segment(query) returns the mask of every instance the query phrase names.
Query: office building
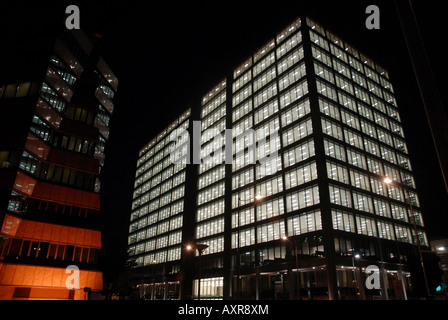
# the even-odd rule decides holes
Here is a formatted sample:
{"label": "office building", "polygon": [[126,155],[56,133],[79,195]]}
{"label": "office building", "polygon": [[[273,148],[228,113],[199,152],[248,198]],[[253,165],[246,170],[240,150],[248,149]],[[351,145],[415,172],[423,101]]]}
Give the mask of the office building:
{"label": "office building", "polygon": [[[142,299],[197,299],[200,278],[200,299],[404,299],[417,294],[411,283],[423,274],[418,268],[418,249],[428,245],[414,179],[392,84],[386,70],[338,36],[306,16],[293,22],[230,72],[183,115],[141,150],[138,161],[129,235],[130,256],[138,262],[135,270]],[[173,165],[170,155],[171,150],[188,161]],[[373,273],[380,283],[370,288],[364,283]],[[173,130],[182,125],[188,135]],[[198,164],[198,151],[203,162]]]}
{"label": "office building", "polygon": [[53,299],[76,300],[87,299],[89,294],[103,290],[102,273],[99,269],[98,259],[101,248],[101,234],[98,223],[100,208],[100,175],[104,162],[105,145],[109,135],[109,122],[114,109],[113,97],[117,90],[118,80],[99,53],[95,44],[98,38],[78,30],[67,30],[63,23],[57,26],[47,23],[48,29],[30,28],[18,33],[4,49],[3,53],[12,53],[0,61],[2,72],[0,76],[0,108],[1,112],[0,143],[0,299]]}

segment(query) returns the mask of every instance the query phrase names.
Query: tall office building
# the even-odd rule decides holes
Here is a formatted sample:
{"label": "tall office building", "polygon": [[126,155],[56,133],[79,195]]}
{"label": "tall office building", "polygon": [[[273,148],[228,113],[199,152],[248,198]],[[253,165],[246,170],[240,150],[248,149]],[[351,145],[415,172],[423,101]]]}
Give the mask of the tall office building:
{"label": "tall office building", "polygon": [[[386,70],[338,36],[304,16],[293,22],[232,71],[195,105],[141,150],[138,160],[130,226],[129,245],[131,257],[135,258],[141,296],[148,299],[181,298],[197,298],[199,278],[201,299],[403,299],[413,294],[422,276],[418,266],[418,247],[428,246],[411,166],[393,88]],[[380,283],[372,287],[364,285],[372,270]],[[186,131],[174,130],[181,125]]]}
{"label": "tall office building", "polygon": [[118,80],[98,52],[95,43],[97,39],[80,30],[66,30],[63,23],[57,26],[51,25],[48,29],[28,28],[22,33],[15,34],[2,53],[12,53],[0,61],[2,71],[0,77],[0,209],[0,299],[86,299],[88,292],[102,291],[102,273],[98,267],[98,257],[101,246],[101,234],[97,221],[100,210],[100,175],[104,160],[104,148],[109,135],[109,121],[114,109],[113,98],[117,88]]}

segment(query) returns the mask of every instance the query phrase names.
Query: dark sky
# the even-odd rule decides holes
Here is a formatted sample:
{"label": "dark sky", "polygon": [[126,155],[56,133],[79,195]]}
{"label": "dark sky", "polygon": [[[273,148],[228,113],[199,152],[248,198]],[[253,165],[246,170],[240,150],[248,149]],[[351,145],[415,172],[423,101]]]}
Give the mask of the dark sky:
{"label": "dark sky", "polygon": [[[116,100],[116,106],[106,153],[106,164],[103,171],[103,181],[102,200],[104,240],[118,249],[126,248],[128,226],[136,162],[139,149],[164,128],[182,111],[198,100],[230,71],[303,12],[309,15],[326,27],[388,69],[397,98],[425,220],[429,236],[448,235],[448,201],[412,68],[398,19],[392,1],[201,1],[165,2],[127,0],[122,2],[116,1],[95,1],[83,2],[71,1],[66,4],[78,4],[81,15],[81,27],[102,35],[101,42],[103,56],[120,81]],[[433,2],[418,0],[413,3],[443,100],[447,106],[446,86],[447,62],[442,46],[446,38],[443,11]],[[381,30],[367,30],[365,26],[365,7],[374,3],[380,8]],[[61,0],[49,3],[33,2],[33,8],[57,11],[55,3],[61,6]],[[28,6],[23,5],[11,11],[9,17],[22,17]]]}

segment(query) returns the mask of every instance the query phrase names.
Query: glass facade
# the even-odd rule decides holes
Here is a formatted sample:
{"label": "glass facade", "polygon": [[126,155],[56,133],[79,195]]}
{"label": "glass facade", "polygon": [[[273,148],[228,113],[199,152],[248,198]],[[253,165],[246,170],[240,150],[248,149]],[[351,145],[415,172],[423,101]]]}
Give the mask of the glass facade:
{"label": "glass facade", "polygon": [[[145,146],[140,152],[137,165],[128,242],[129,246],[129,254],[136,257],[137,266],[145,266],[180,260],[181,254],[181,246],[184,205],[186,170],[186,157],[188,153],[187,140],[181,133],[189,127],[190,110],[187,110],[167,128]],[[176,153],[176,161],[169,157]]]}
{"label": "glass facade", "polygon": [[[282,282],[281,293],[291,298],[303,295],[334,297],[331,293],[332,280],[340,296],[354,297],[354,271],[364,273],[368,264],[380,264],[389,289],[397,278],[409,289],[409,271],[402,268],[418,239],[422,245],[428,245],[411,166],[392,85],[386,70],[337,36],[308,18],[299,18],[270,40],[204,96],[199,107],[201,162],[198,167],[195,195],[194,238],[197,243],[209,245],[202,253],[202,271],[206,274],[201,281],[201,292],[210,298],[255,298],[279,298],[274,293]],[[160,220],[165,205],[174,203],[175,188],[170,185],[169,197],[153,187],[167,182],[163,176],[165,154],[159,155],[161,148],[154,141],[141,152],[138,167],[131,225],[130,246],[140,265],[162,262],[155,255],[160,251],[169,256],[170,250],[178,250],[170,256],[180,260],[182,249],[179,223],[174,230],[167,213]],[[356,252],[364,264],[358,269],[352,264]],[[197,294],[198,280],[195,275],[193,295]],[[181,202],[184,193],[180,192],[176,200]],[[385,184],[385,177],[391,178],[393,183]],[[230,131],[232,140],[231,146],[227,136]],[[161,177],[154,185],[157,172]],[[298,278],[299,288],[292,283]],[[220,287],[210,288],[217,281]]]}

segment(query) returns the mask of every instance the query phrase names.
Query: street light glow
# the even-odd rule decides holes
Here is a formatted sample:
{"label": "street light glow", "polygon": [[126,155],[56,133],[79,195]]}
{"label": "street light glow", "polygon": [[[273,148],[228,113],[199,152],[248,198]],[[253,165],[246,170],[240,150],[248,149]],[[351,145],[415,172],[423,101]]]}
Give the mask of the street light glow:
{"label": "street light glow", "polygon": [[255,197],[256,200],[259,200],[263,198],[264,197],[260,194],[257,194]]}
{"label": "street light glow", "polygon": [[388,177],[387,176],[384,180],[385,183],[388,184],[392,183],[392,179],[391,179]]}

